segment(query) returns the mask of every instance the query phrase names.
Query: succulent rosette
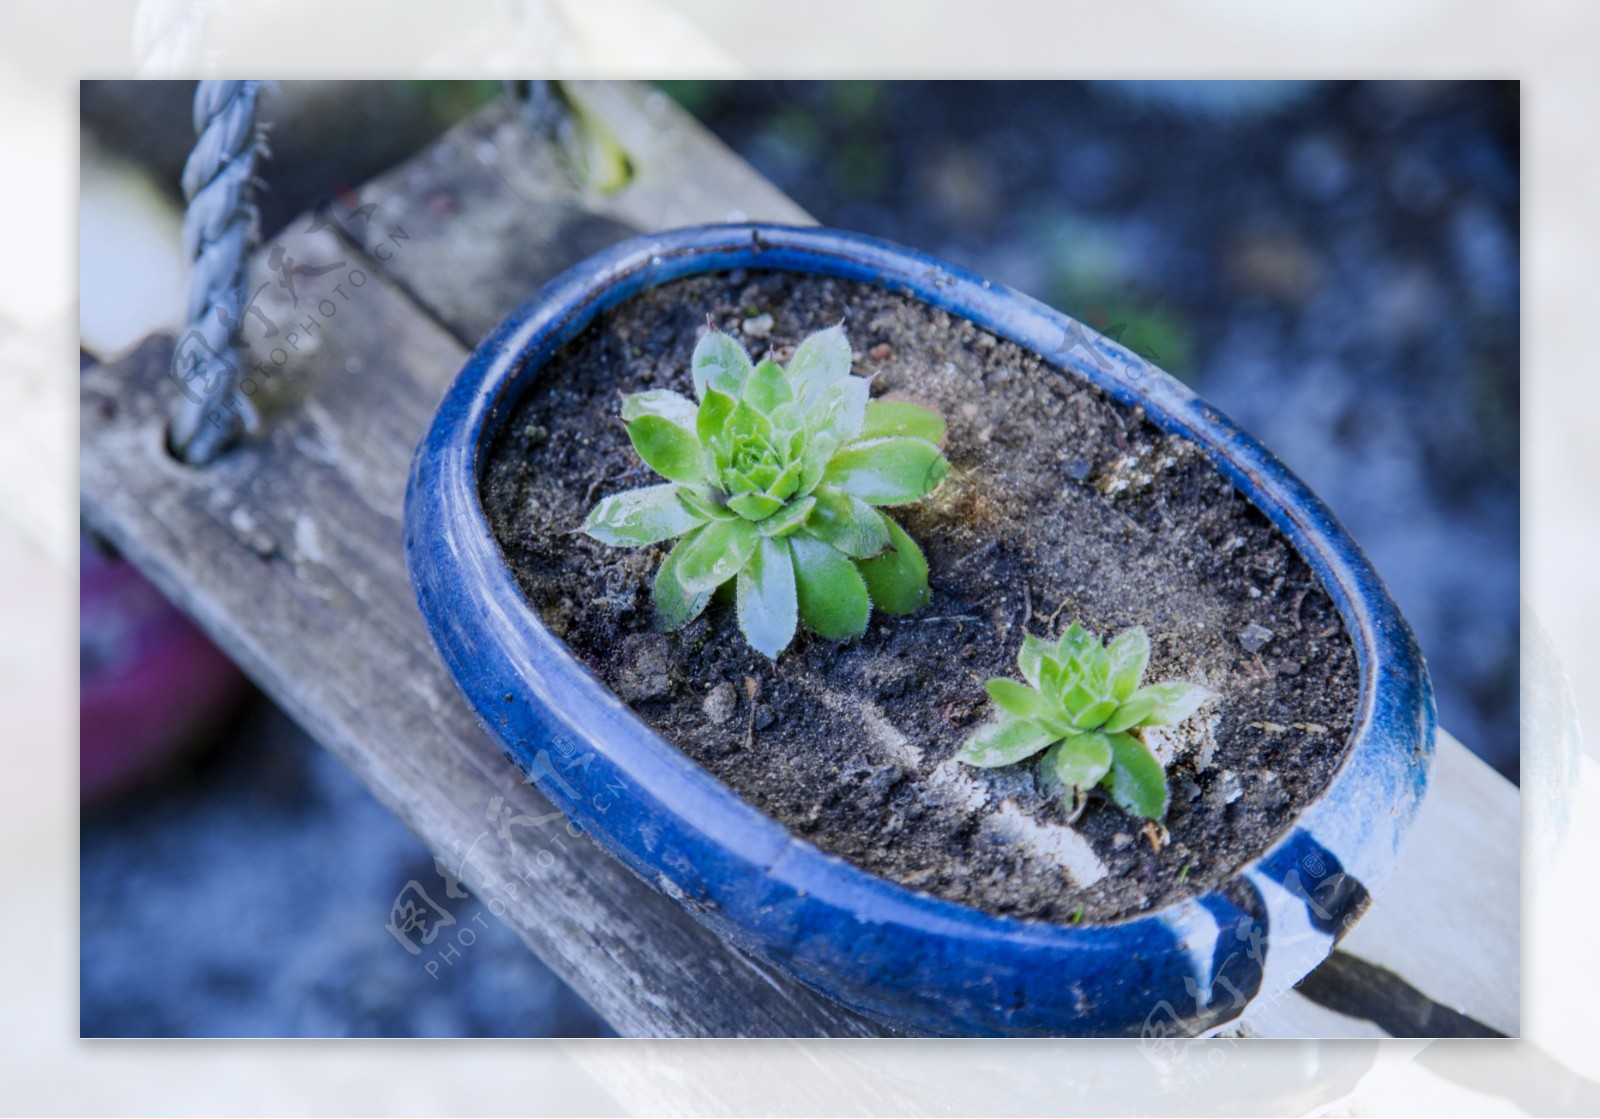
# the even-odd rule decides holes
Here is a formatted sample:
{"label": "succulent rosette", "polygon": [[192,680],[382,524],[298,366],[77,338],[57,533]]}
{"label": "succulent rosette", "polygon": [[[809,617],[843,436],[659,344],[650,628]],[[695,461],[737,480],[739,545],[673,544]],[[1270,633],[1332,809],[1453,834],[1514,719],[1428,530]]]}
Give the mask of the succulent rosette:
{"label": "succulent rosette", "polygon": [[991,678],[986,686],[998,715],[966,739],[956,757],[968,765],[989,768],[1019,763],[1045,751],[1041,766],[1045,780],[1058,784],[1074,805],[1080,807],[1088,790],[1101,785],[1123,811],[1156,821],[1165,817],[1170,798],[1163,766],[1138,734],[1141,728],[1179,724],[1215,696],[1203,686],[1179,681],[1140,686],[1151,654],[1146,630],[1133,627],[1106,644],[1075,622],[1054,643],[1026,634],[1017,662],[1025,683],[1006,678]]}
{"label": "succulent rosette", "polygon": [[753,648],[774,659],[791,643],[801,622],[825,638],[844,641],[863,635],[874,607],[890,614],[911,614],[929,601],[927,562],[916,544],[882,508],[917,502],[938,487],[950,468],[939,448],[946,427],[939,414],[910,402],[869,399],[869,380],[851,374],[851,350],[842,329],[836,326],[806,337],[785,367],[768,357],[756,362],[732,336],[712,329],[697,343],[691,363],[696,401],[664,389],[625,396],[621,415],[637,454],[666,482],[605,497],[588,516],[583,531],[608,546],[639,547],[676,539],[656,575],[652,597],[662,628],[677,629],[701,615],[719,587],[733,580],[738,624]]}

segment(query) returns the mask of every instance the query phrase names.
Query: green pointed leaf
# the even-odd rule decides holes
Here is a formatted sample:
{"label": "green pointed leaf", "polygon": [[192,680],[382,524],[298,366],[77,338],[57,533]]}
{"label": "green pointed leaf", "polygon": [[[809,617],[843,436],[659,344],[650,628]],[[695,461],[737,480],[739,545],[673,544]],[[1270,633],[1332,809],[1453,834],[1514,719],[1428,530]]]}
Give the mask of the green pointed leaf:
{"label": "green pointed leaf", "polygon": [[890,534],[880,513],[861,499],[824,486],[815,493],[816,508],[807,526],[807,531],[852,558],[863,559],[879,555],[889,546]]}
{"label": "green pointed leaf", "polygon": [[1070,712],[1063,702],[1063,694],[1069,684],[1065,668],[1051,655],[1044,658],[1039,668],[1040,677],[1039,690],[1058,705],[1064,718],[1070,718]]}
{"label": "green pointed leaf", "polygon": [[1165,816],[1169,803],[1169,795],[1164,772],[1159,762],[1144,744],[1125,732],[1108,735],[1113,757],[1112,768],[1104,780],[1114,801],[1127,812],[1144,818],[1159,820]]}
{"label": "green pointed leaf", "polygon": [[758,526],[763,535],[780,538],[793,534],[806,524],[816,503],[815,498],[808,496],[790,502],[780,511],[760,522]]}
{"label": "green pointed leaf", "polygon": [[1137,688],[1147,667],[1150,654],[1150,645],[1147,633],[1142,627],[1134,627],[1124,632],[1110,642],[1106,648],[1110,671],[1109,683],[1112,696],[1120,702],[1129,698]]}
{"label": "green pointed leaf", "polygon": [[660,416],[645,415],[627,425],[628,435],[641,459],[660,475],[676,482],[697,483],[705,480],[703,455],[699,442],[691,432]]}
{"label": "green pointed leaf", "polygon": [[1025,634],[1022,647],[1018,656],[1018,668],[1029,684],[1038,689],[1041,685],[1041,669],[1046,660],[1054,661],[1055,649],[1054,645],[1032,634]]}
{"label": "green pointed leaf", "polygon": [[692,540],[687,541],[677,567],[678,578],[685,588],[695,593],[714,589],[734,576],[745,564],[754,550],[759,534],[754,525],[742,519],[712,521],[699,530]]}
{"label": "green pointed leaf", "polygon": [[669,553],[657,573],[652,592],[652,599],[655,609],[657,627],[666,630],[677,629],[693,620],[703,612],[713,596],[713,590],[691,591],[683,585],[678,575],[678,566],[683,553],[695,537],[691,534],[678,542]]}
{"label": "green pointed leaf", "polygon": [[905,437],[890,437],[847,445],[834,455],[824,474],[824,482],[874,505],[896,505],[917,501],[936,488],[948,472],[949,465],[937,448],[924,440]]}
{"label": "green pointed leaf", "polygon": [[725,425],[725,432],[737,440],[770,440],[772,436],[772,425],[767,417],[747,402],[741,399],[736,404]]}
{"label": "green pointed leaf", "polygon": [[728,503],[729,508],[748,521],[759,522],[775,513],[783,507],[783,501],[763,493],[744,493],[731,498]]}
{"label": "green pointed leaf", "polygon": [[708,447],[714,438],[723,432],[738,401],[732,396],[713,389],[705,393],[697,412],[694,427],[700,442]]}
{"label": "green pointed leaf", "polygon": [[869,386],[865,378],[847,377],[824,388],[808,406],[807,419],[808,426],[813,433],[830,435],[841,444],[857,438],[864,421],[866,408],[869,401]]}
{"label": "green pointed leaf", "polygon": [[816,490],[820,484],[829,462],[840,445],[838,440],[829,434],[821,433],[812,435],[807,439],[802,458],[802,471],[797,493],[808,494]]}
{"label": "green pointed leaf", "polygon": [[798,345],[788,364],[787,373],[797,395],[804,400],[813,400],[825,389],[848,376],[851,364],[851,350],[842,328],[835,326],[810,335]]}
{"label": "green pointed leaf", "polygon": [[651,544],[687,533],[704,521],[679,500],[676,485],[664,484],[628,491],[605,498],[591,511],[582,529],[586,534],[602,543],[616,547],[637,547]]}
{"label": "green pointed leaf", "polygon": [[862,427],[857,437],[862,440],[898,436],[918,438],[935,445],[942,443],[946,429],[945,421],[936,411],[905,401],[875,400],[867,403]]}
{"label": "green pointed leaf", "polygon": [[1089,654],[1100,646],[1099,640],[1079,623],[1075,622],[1064,631],[1059,640],[1055,659],[1064,665],[1071,661],[1076,660],[1086,664]]}
{"label": "green pointed leaf", "polygon": [[1090,789],[1107,775],[1113,763],[1113,751],[1108,736],[1100,733],[1087,733],[1065,738],[1052,749],[1045,761],[1053,777],[1068,789]]}
{"label": "green pointed leaf", "polygon": [[769,415],[777,407],[790,401],[792,397],[790,385],[782,367],[768,357],[759,362],[746,380],[740,397],[759,411]]}
{"label": "green pointed leaf", "polygon": [[[1107,723],[1107,729],[1125,729],[1132,726],[1165,726],[1182,722],[1216,694],[1201,686],[1184,682],[1168,682],[1140,688],[1124,703]],[[1136,720],[1132,722],[1126,721],[1135,716]]]}
{"label": "green pointed leaf", "polygon": [[1124,731],[1140,725],[1155,709],[1157,700],[1155,696],[1140,696],[1136,694],[1123,702],[1102,726],[1102,730],[1108,733]]}
{"label": "green pointed leaf", "polygon": [[987,692],[996,705],[1009,714],[1023,718],[1043,720],[1050,716],[1049,705],[1037,691],[1027,685],[1005,678],[991,678],[985,685]]}
{"label": "green pointed leaf", "polygon": [[1103,695],[1099,698],[1094,699],[1082,706],[1072,720],[1072,725],[1080,731],[1088,731],[1101,728],[1113,714],[1118,711],[1118,704],[1114,699]]}
{"label": "green pointed leaf", "polygon": [[699,340],[693,354],[691,369],[696,396],[703,401],[709,388],[736,398],[740,393],[744,382],[752,368],[750,357],[739,342],[729,335],[713,329]]}
{"label": "green pointed leaf", "polygon": [[1059,736],[1052,728],[1031,720],[1008,717],[982,725],[964,742],[956,755],[957,761],[980,768],[990,768],[1016,763],[1034,755],[1049,745]]}
{"label": "green pointed leaf", "polygon": [[801,477],[803,468],[801,462],[791,462],[767,488],[767,492],[781,501],[786,501],[799,492]]}
{"label": "green pointed leaf", "polygon": [[793,639],[798,619],[798,605],[796,575],[788,542],[780,539],[761,538],[747,563],[739,570],[736,588],[736,607],[740,627],[751,646],[770,659],[775,659]]}
{"label": "green pointed leaf", "polygon": [[630,423],[645,416],[654,416],[664,419],[689,432],[695,432],[698,406],[692,401],[678,393],[668,390],[652,390],[625,396],[622,403],[621,416],[624,422]]}
{"label": "green pointed leaf", "polygon": [[857,561],[857,566],[866,583],[874,605],[888,614],[904,615],[913,613],[927,604],[931,596],[928,584],[928,567],[920,548],[892,518],[880,513],[881,520],[889,536],[890,548],[874,558]]}
{"label": "green pointed leaf", "polygon": [[708,486],[692,486],[682,485],[676,487],[679,499],[690,511],[704,520],[719,519],[731,519],[737,515],[726,506],[725,500],[719,492]]}
{"label": "green pointed leaf", "polygon": [[824,637],[834,640],[847,640],[861,636],[865,631],[870,615],[871,605],[866,584],[856,567],[848,558],[832,547],[803,533],[788,538],[795,563],[800,615],[807,626]]}

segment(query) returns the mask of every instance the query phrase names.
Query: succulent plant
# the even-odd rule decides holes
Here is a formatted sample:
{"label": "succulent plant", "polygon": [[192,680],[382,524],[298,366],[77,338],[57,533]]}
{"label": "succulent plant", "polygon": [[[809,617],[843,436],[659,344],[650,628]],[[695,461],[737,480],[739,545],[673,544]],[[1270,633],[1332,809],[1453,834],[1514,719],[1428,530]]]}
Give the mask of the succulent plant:
{"label": "succulent plant", "polygon": [[880,507],[913,503],[935,490],[950,468],[939,448],[946,427],[938,413],[905,401],[868,400],[868,380],[850,374],[851,352],[842,328],[836,325],[802,340],[785,369],[769,357],[754,363],[738,341],[712,327],[693,350],[692,377],[698,403],[670,390],[653,390],[625,396],[621,414],[636,452],[666,483],[605,497],[582,526],[588,535],[610,546],[637,547],[679,538],[657,571],[652,597],[662,628],[679,628],[700,615],[719,586],[735,581],[738,624],[753,648],[773,659],[791,643],[800,621],[828,639],[846,640],[864,633],[873,606],[892,614],[912,613],[929,598],[926,561],[916,543]]}
{"label": "succulent plant", "polygon": [[990,769],[1023,761],[1047,749],[1041,765],[1046,781],[1059,783],[1075,809],[1081,809],[1088,791],[1100,784],[1123,811],[1157,821],[1165,816],[1170,798],[1163,767],[1139,735],[1139,729],[1181,723],[1215,694],[1193,683],[1169,682],[1140,687],[1151,654],[1148,636],[1142,627],[1129,629],[1105,645],[1076,622],[1054,643],[1026,634],[1017,662],[1026,684],[1005,678],[991,678],[985,686],[999,713],[965,741],[956,757],[966,764]]}

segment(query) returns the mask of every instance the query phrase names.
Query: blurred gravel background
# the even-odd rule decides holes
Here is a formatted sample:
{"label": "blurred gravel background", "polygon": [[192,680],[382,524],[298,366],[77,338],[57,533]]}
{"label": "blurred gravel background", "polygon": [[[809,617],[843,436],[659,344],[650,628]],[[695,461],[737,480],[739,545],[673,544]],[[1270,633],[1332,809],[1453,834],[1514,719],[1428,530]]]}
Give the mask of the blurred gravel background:
{"label": "blurred gravel background", "polygon": [[[1250,430],[1320,493],[1374,560],[1422,642],[1438,693],[1442,724],[1509,777],[1518,777],[1519,112],[1516,83],[674,83],[662,87],[824,223],[884,236],[947,258],[1069,311],[1172,371]],[[430,854],[340,767],[268,704],[258,699],[216,747],[158,784],[111,807],[85,808],[81,852],[81,1030],[86,1035],[528,1035],[597,1033],[601,1023],[497,921],[436,980],[385,929],[392,902],[411,878],[440,890]],[[288,83],[279,91],[262,219],[268,235],[321,198],[399,161],[499,90],[492,82]],[[190,83],[83,83],[85,154],[134,168],[178,206],[176,180],[190,143]],[[452,902],[467,921],[476,902]]]}

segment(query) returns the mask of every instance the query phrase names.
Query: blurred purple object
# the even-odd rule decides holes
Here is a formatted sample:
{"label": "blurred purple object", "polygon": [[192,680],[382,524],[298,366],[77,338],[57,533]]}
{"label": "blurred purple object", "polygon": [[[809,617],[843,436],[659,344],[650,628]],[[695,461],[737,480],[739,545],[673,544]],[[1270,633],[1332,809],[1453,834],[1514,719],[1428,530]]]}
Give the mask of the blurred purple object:
{"label": "blurred purple object", "polygon": [[106,799],[160,773],[187,749],[198,745],[208,731],[216,729],[249,691],[249,683],[236,667],[128,563],[108,556],[86,537],[80,540],[80,797],[86,802]]}

